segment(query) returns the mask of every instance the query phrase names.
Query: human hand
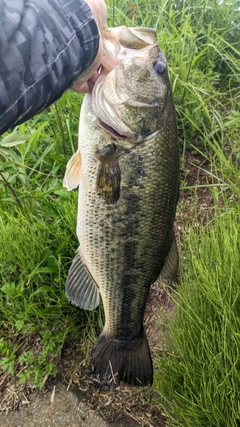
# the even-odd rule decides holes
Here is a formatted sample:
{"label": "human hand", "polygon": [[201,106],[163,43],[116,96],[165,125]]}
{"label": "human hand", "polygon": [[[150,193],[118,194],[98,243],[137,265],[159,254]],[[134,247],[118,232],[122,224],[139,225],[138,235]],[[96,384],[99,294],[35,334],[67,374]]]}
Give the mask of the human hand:
{"label": "human hand", "polygon": [[74,91],[80,93],[87,93],[92,91],[95,82],[99,76],[98,69],[102,65],[109,71],[114,68],[117,62],[104,48],[103,38],[107,28],[107,9],[104,0],[85,0],[89,6],[92,12],[94,18],[98,27],[99,35],[100,36],[99,43],[99,49],[97,55],[95,59],[88,69],[86,70],[80,75],[71,88]]}

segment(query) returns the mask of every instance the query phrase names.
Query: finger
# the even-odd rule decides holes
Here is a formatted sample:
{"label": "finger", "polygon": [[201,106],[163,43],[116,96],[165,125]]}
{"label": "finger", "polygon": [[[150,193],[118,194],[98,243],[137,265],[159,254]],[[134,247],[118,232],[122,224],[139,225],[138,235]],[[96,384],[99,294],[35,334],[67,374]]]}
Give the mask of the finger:
{"label": "finger", "polygon": [[93,84],[89,81],[86,82],[82,84],[76,82],[71,88],[68,88],[71,90],[77,93],[81,93],[83,94],[92,92],[93,86]]}

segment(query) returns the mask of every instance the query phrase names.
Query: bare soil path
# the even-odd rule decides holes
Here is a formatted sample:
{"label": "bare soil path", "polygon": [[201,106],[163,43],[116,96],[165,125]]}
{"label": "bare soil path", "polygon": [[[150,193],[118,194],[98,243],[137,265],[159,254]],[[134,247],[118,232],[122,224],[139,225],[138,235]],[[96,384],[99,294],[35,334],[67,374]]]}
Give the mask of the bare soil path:
{"label": "bare soil path", "polygon": [[88,408],[85,404],[80,402],[76,394],[71,390],[67,391],[65,386],[60,382],[55,385],[48,388],[48,391],[44,393],[35,392],[29,396],[24,405],[20,407],[17,411],[7,414],[2,414],[0,417],[0,427],[65,427],[69,426],[74,427],[78,427],[82,426],[87,427],[107,427],[108,425],[95,411]]}

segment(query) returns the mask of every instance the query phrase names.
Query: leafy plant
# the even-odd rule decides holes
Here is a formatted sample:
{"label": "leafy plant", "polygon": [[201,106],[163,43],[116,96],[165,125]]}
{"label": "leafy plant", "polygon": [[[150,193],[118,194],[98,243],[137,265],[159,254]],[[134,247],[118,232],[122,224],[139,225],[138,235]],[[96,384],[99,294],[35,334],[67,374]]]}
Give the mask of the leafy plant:
{"label": "leafy plant", "polygon": [[42,331],[42,338],[39,342],[39,346],[40,350],[38,354],[34,354],[32,350],[21,353],[21,354],[18,358],[18,362],[21,366],[21,371],[17,374],[21,384],[27,380],[36,385],[41,389],[44,385],[46,381],[46,377],[50,375],[54,376],[57,373],[56,362],[58,359],[60,354],[68,332],[68,328],[62,330]]}
{"label": "leafy plant", "polygon": [[3,357],[0,361],[0,368],[1,366],[3,372],[7,372],[10,375],[14,375],[14,365],[16,354],[17,348],[14,347],[12,343],[8,341],[2,340],[0,343],[0,353],[1,353]]}

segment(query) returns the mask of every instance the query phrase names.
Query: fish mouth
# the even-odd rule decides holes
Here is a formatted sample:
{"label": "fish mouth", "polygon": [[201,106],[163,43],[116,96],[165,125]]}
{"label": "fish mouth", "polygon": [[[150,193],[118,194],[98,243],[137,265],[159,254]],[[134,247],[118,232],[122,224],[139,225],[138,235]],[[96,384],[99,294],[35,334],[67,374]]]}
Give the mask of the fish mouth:
{"label": "fish mouth", "polygon": [[121,134],[115,129],[106,123],[104,122],[99,118],[98,119],[98,125],[103,129],[109,133],[114,137],[114,139],[122,140],[126,140],[133,141],[133,138],[129,137],[129,135]]}

